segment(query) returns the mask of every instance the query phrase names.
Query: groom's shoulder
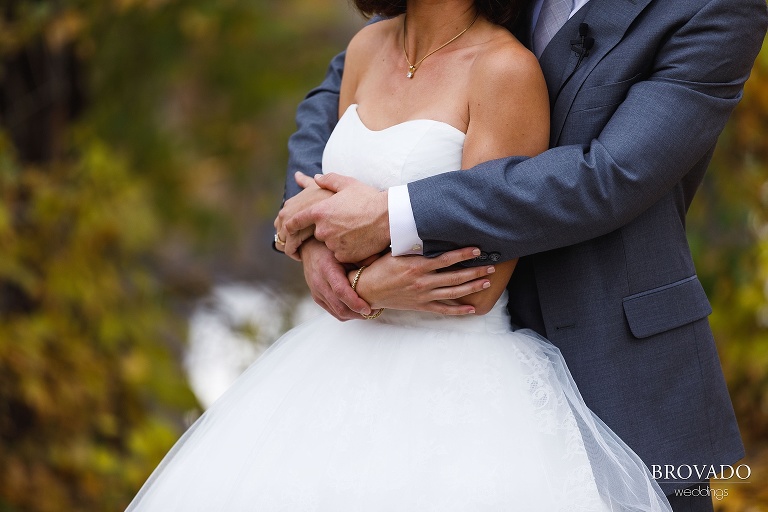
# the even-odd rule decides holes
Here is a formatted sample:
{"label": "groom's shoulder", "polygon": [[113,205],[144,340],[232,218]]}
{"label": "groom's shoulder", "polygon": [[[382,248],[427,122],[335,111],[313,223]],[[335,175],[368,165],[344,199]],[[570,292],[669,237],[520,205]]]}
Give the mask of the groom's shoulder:
{"label": "groom's shoulder", "polygon": [[745,16],[755,18],[751,21],[765,21],[768,14],[768,7],[765,0],[677,0],[673,2],[651,2],[649,10],[656,14],[646,18],[650,22],[658,22],[662,20],[671,25],[682,26],[704,22],[708,23],[708,28],[713,29],[717,32],[728,29],[738,31],[746,28],[737,23],[731,26],[728,25],[734,20]]}

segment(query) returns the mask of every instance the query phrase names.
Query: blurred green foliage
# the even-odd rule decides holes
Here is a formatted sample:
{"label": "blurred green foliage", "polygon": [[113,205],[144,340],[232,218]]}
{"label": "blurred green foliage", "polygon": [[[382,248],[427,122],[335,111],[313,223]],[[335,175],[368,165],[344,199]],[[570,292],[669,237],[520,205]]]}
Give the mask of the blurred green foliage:
{"label": "blurred green foliage", "polygon": [[185,330],[184,305],[207,290],[209,271],[193,263],[233,249],[237,236],[253,224],[273,216],[279,203],[286,158],[285,142],[293,127],[294,107],[310,87],[320,82],[330,57],[347,43],[352,28],[335,1],[301,0],[11,0],[0,6],[0,511],[119,510],[125,506],[186,425],[184,416],[199,409],[180,366]]}
{"label": "blurred green foliage", "polygon": [[[196,264],[235,250],[251,224],[270,221],[279,203],[286,157],[285,142],[293,127],[293,111],[302,94],[319,81],[331,56],[344,46],[356,24],[337,0],[7,0],[0,9],[0,512],[122,509],[186,425],[184,417],[198,408],[180,367],[185,332],[185,304],[206,291],[212,269]],[[690,239],[700,274],[715,308],[711,319],[749,452],[759,453],[768,436],[768,146],[768,47],[759,58],[740,105],[722,137],[711,168],[689,215]]]}
{"label": "blurred green foliage", "polygon": [[80,148],[77,161],[43,170],[13,167],[6,158],[1,170],[0,277],[4,302],[0,332],[0,510],[101,510],[118,507],[176,436],[180,425],[165,411],[192,409],[195,404],[175,359],[161,340],[179,336],[182,325],[168,313],[160,281],[142,264],[151,247],[158,242],[160,224],[149,200],[146,186],[133,178],[124,162],[114,157],[103,143]]}

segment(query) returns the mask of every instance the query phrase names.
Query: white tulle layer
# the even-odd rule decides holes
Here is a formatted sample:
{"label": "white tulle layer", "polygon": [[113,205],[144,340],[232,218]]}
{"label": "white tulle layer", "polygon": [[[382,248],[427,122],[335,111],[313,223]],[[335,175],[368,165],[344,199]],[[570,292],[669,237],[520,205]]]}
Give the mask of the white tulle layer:
{"label": "white tulle layer", "polygon": [[667,501],[640,460],[584,404],[557,349],[530,331],[510,332],[503,306],[484,317],[452,318],[388,311],[377,321],[338,322],[326,315],[289,331],[240,377],[230,390],[207,411],[173,448],[128,509],[132,511],[420,511],[655,511],[670,510]]}

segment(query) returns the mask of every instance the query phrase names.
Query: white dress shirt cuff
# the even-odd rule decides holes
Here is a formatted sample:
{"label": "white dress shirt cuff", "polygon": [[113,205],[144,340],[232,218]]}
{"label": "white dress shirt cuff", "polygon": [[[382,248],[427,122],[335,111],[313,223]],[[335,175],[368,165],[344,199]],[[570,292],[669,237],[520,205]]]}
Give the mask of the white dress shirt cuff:
{"label": "white dress shirt cuff", "polygon": [[423,255],[423,242],[419,237],[413,213],[409,195],[407,185],[402,185],[389,188],[388,193],[388,205],[390,228],[391,249],[393,256],[410,255]]}

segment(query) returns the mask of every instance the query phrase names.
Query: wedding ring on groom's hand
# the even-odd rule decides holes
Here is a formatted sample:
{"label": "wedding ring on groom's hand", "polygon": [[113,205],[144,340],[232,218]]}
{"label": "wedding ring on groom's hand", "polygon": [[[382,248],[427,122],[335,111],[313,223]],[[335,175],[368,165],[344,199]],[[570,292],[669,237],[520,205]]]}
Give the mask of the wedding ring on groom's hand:
{"label": "wedding ring on groom's hand", "polygon": [[279,237],[279,233],[276,232],[274,236],[274,240],[275,244],[281,245],[285,245],[287,243]]}

